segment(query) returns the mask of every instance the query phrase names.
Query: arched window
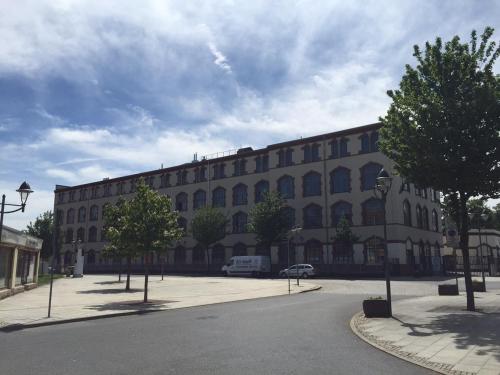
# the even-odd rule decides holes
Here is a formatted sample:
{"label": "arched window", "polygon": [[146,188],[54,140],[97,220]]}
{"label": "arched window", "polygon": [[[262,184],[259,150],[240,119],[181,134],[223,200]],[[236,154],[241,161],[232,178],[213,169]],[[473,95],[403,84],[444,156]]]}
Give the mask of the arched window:
{"label": "arched window", "polygon": [[373,152],[377,152],[378,150],[378,143],[379,135],[377,131],[375,131],[371,133],[370,140],[370,151]]}
{"label": "arched window", "polygon": [[382,264],[384,261],[384,243],[382,239],[377,237],[373,237],[365,242],[365,262],[368,264]]}
{"label": "arched window", "polygon": [[95,264],[95,251],[91,249],[87,253],[87,259],[86,263],[89,264]]}
{"label": "arched window", "polygon": [[97,228],[94,226],[93,226],[89,228],[88,241],[89,242],[97,242]]}
{"label": "arched window", "polygon": [[233,189],[233,206],[242,205],[246,205],[247,203],[247,186],[241,183],[236,185]]}
{"label": "arched window", "polygon": [[422,211],[422,225],[423,229],[429,230],[429,223],[428,210],[425,206]]}
{"label": "arched window", "polygon": [[318,228],[322,227],[322,207],[316,204],[310,204],[304,208],[303,211],[304,228]]}
{"label": "arched window", "polygon": [[[284,268],[288,266],[288,264],[292,265],[296,263],[296,252],[295,245],[292,241],[292,243],[288,243],[288,241],[284,243],[280,243],[278,247],[278,260],[280,267],[280,268]],[[290,248],[288,247],[290,244]]]}
{"label": "arched window", "polygon": [[410,203],[406,199],[403,203],[403,209],[404,225],[410,226],[412,225],[411,208]]}
{"label": "arched window", "polygon": [[366,153],[370,152],[370,139],[368,134],[364,134],[359,137],[361,144],[360,154],[361,153]]}
{"label": "arched window", "polygon": [[370,198],[362,204],[363,220],[363,225],[382,225],[384,221],[384,209],[383,204],[381,200],[376,198]]}
{"label": "arched window", "polygon": [[56,225],[61,225],[63,224],[64,216],[64,211],[62,209],[58,209],[57,211],[56,209]]}
{"label": "arched window", "polygon": [[84,223],[86,219],[86,210],[83,206],[79,208],[78,213],[78,222],[80,223]]}
{"label": "arched window", "polygon": [[286,218],[288,227],[290,229],[294,226],[296,222],[295,209],[291,207],[287,206],[282,209],[283,215]]}
{"label": "arched window", "polygon": [[241,243],[238,243],[233,246],[233,251],[232,256],[246,256],[247,254],[247,248],[245,244]]}
{"label": "arched window", "polygon": [[97,221],[98,219],[98,206],[96,205],[92,205],[90,209],[90,215],[89,220],[92,221]]}
{"label": "arched window", "polygon": [[247,214],[243,212],[239,212],[235,214],[234,214],[232,218],[233,229],[233,233],[244,233],[246,232],[247,220]]}
{"label": "arched window", "polygon": [[188,197],[186,193],[182,192],[176,195],[176,210],[179,211],[187,211],[188,207]]}
{"label": "arched window", "polygon": [[312,264],[322,264],[323,262],[323,249],[322,244],[319,240],[311,239],[305,243],[304,251],[305,259],[305,263]]}
{"label": "arched window", "polygon": [[197,209],[205,206],[206,204],[206,192],[203,190],[198,190],[194,193],[193,198],[193,209]]}
{"label": "arched window", "polygon": [[174,263],[177,264],[185,264],[186,262],[186,251],[184,247],[182,246],[177,246],[174,250]]}
{"label": "arched window", "polygon": [[434,208],[432,211],[432,230],[436,232],[440,231],[439,230],[438,220],[438,216],[436,211]]}
{"label": "arched window", "polygon": [[212,263],[215,264],[221,264],[225,263],[225,248],[222,244],[217,244],[213,246],[212,251]]}
{"label": "arched window", "polygon": [[270,247],[259,244],[256,247],[255,255],[260,256],[271,256]]}
{"label": "arched window", "polygon": [[321,174],[313,171],[310,172],[303,176],[303,195],[304,197],[313,196],[320,196],[321,194]]}
{"label": "arched window", "polygon": [[82,227],[80,227],[77,231],[77,241],[80,240],[82,242],[86,241],[85,240],[85,229]]}
{"label": "arched window", "polygon": [[201,245],[199,244],[193,248],[192,256],[192,260],[193,264],[201,264],[205,263],[205,251]]}
{"label": "arched window", "polygon": [[371,190],[375,187],[376,179],[381,169],[382,169],[382,165],[375,163],[370,162],[362,167],[360,170],[361,178],[361,191]]}
{"label": "arched window", "polygon": [[260,180],[255,186],[255,203],[258,203],[263,201],[265,196],[265,194],[269,192],[269,182],[265,180]]}
{"label": "arched window", "polygon": [[337,226],[342,217],[346,217],[345,218],[352,226],[352,206],[350,203],[343,201],[339,201],[331,206],[331,217],[332,225]]}
{"label": "arched window", "polygon": [[73,240],[73,228],[67,228],[65,235],[65,242],[67,243],[71,243]]}
{"label": "arched window", "polygon": [[212,191],[212,203],[213,207],[225,207],[225,189],[222,187],[218,187]]}
{"label": "arched window", "polygon": [[416,211],[417,227],[419,228],[423,228],[422,211],[420,205],[417,205],[416,207]]}
{"label": "arched window", "polygon": [[350,170],[343,167],[339,167],[335,169],[330,173],[330,193],[338,193],[349,192],[351,191]]}
{"label": "arched window", "polygon": [[187,232],[187,220],[185,218],[181,217],[179,217],[177,221],[178,223],[178,227],[181,228],[184,234],[184,236]]}
{"label": "arched window", "polygon": [[277,184],[277,189],[283,199],[293,199],[294,197],[294,181],[293,177],[286,175],[278,179]]}
{"label": "arched window", "polygon": [[73,208],[71,208],[67,211],[67,215],[66,222],[68,224],[73,224],[74,222],[74,220],[75,212]]}

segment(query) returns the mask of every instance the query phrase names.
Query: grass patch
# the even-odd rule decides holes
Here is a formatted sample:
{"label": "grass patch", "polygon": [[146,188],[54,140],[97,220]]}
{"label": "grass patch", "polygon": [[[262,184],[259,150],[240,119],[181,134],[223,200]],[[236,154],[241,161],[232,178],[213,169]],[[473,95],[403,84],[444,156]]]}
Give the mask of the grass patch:
{"label": "grass patch", "polygon": [[[39,275],[38,280],[38,286],[41,286],[50,283],[50,274],[46,274],[44,275]],[[54,280],[61,278],[62,278],[66,275],[62,274],[54,274]]]}

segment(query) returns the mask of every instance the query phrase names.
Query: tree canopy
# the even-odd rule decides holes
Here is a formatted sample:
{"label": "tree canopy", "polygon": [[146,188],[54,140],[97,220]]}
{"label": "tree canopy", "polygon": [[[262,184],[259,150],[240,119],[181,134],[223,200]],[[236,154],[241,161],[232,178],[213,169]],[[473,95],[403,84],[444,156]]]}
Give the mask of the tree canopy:
{"label": "tree canopy", "polygon": [[28,234],[39,238],[43,240],[43,242],[40,256],[44,259],[48,259],[52,253],[53,238],[54,224],[54,217],[53,212],[49,210],[41,214],[36,218],[34,223],[30,221],[25,231]]}
{"label": "tree canopy", "polygon": [[226,236],[226,228],[228,220],[224,214],[219,209],[206,206],[208,207],[203,207],[196,210],[195,215],[191,223],[191,230],[194,239],[203,246],[206,252],[208,270],[210,266],[210,260],[208,254],[209,247],[222,239]]}
{"label": "tree canopy", "polygon": [[129,201],[124,200],[106,210],[106,232],[110,242],[109,251],[116,252],[122,252],[126,255],[144,255],[145,273],[144,302],[147,302],[149,261],[151,253],[164,251],[172,242],[182,237],[182,231],[178,225],[178,213],[172,209],[172,204],[170,198],[162,195],[145,185],[144,180],[140,179],[137,185],[136,195]]}
{"label": "tree canopy", "polygon": [[269,192],[264,195],[263,201],[256,204],[250,211],[250,221],[248,225],[248,230],[256,235],[257,242],[262,245],[268,247],[275,243],[279,242],[286,238],[287,233],[291,228],[291,219],[286,208],[284,199],[276,192]]}
{"label": "tree canopy", "polygon": [[472,197],[480,196],[484,198],[497,197],[500,193],[500,114],[499,79],[493,73],[493,66],[500,53],[500,47],[489,39],[493,36],[493,28],[487,27],[479,40],[474,30],[469,43],[462,43],[458,36],[443,44],[441,38],[437,38],[434,44],[427,42],[423,51],[417,46],[413,47],[417,64],[415,68],[407,65],[398,90],[388,92],[392,102],[385,117],[381,118],[382,123],[380,149],[394,161],[396,170],[410,181],[418,185],[431,187],[444,193],[457,220],[463,257],[468,309],[474,311],[474,302],[468,250],[468,228],[467,201]]}

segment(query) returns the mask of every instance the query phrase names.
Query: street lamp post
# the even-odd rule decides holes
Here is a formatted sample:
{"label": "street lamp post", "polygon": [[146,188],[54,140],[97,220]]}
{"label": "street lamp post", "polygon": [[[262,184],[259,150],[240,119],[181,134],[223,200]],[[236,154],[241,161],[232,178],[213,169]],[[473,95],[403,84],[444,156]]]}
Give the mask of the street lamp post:
{"label": "street lamp post", "polygon": [[392,304],[391,297],[390,274],[390,265],[388,253],[387,236],[386,204],[387,196],[392,184],[392,177],[383,169],[381,169],[376,179],[375,190],[375,194],[377,197],[377,192],[380,194],[383,205],[383,215],[384,237],[384,264],[386,284],[386,296],[388,307],[388,313],[391,318],[392,316]]}
{"label": "street lamp post", "polygon": [[[303,229],[299,226],[293,226],[290,230],[290,237],[288,238],[287,245],[287,264],[288,262],[287,269],[288,287],[288,291],[289,295],[291,293],[290,274],[290,252],[291,244],[292,240],[296,234],[301,232],[300,231]],[[297,276],[297,286],[299,286],[299,272],[298,265],[295,261],[296,272]],[[295,258],[296,260],[296,255]]]}
{"label": "street lamp post", "polygon": [[[16,190],[20,195],[21,204],[11,204],[5,203],[6,196],[4,193],[2,196],[2,200],[0,214],[0,243],[2,238],[3,222],[4,214],[14,213],[20,211],[24,212],[26,204],[28,197],[33,191],[30,186],[27,182],[23,182],[17,190]],[[6,206],[12,207],[16,207],[18,208],[7,211],[5,210]]]}

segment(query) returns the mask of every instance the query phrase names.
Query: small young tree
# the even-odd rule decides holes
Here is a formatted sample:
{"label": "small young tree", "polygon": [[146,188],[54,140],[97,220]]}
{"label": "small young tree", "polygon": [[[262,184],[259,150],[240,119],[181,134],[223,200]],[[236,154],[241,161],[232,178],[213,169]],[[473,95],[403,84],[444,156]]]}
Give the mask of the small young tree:
{"label": "small young tree", "polygon": [[119,258],[121,263],[122,258],[126,260],[126,281],[125,290],[130,290],[131,261],[137,255],[137,251],[131,244],[129,237],[129,233],[126,228],[128,212],[129,208],[124,199],[121,199],[114,205],[107,204],[104,209],[104,232],[109,243],[103,248],[103,254],[108,257]]}
{"label": "small young tree", "polygon": [[204,247],[206,253],[207,265],[207,271],[210,272],[209,247],[222,239],[226,236],[226,228],[228,220],[222,212],[216,208],[211,207],[203,207],[197,210],[191,224],[191,231],[194,239]]}
{"label": "small young tree", "polygon": [[396,169],[411,181],[421,186],[428,186],[441,191],[448,196],[452,211],[456,213],[464,264],[464,272],[467,297],[467,310],[475,310],[468,247],[468,220],[467,203],[470,198],[478,196],[489,198],[498,196],[500,189],[500,96],[499,81],[492,71],[495,62],[500,53],[499,47],[490,40],[494,29],[487,27],[479,40],[473,30],[470,43],[462,43],[457,35],[443,46],[441,39],[437,38],[435,44],[427,42],[423,53],[417,45],[413,51],[418,63],[416,68],[407,65],[399,90],[387,92],[393,101],[386,116],[381,119],[383,125],[380,144],[382,151],[396,163]]}
{"label": "small young tree", "polygon": [[338,223],[336,227],[336,232],[333,238],[334,242],[335,243],[342,246],[345,250],[347,248],[352,250],[352,245],[359,240],[359,236],[356,235],[352,232],[350,224],[346,217],[342,216]]}
{"label": "small young tree", "polygon": [[155,252],[160,252],[169,246],[172,242],[181,238],[183,233],[181,229],[178,225],[178,213],[172,209],[172,203],[170,198],[162,195],[145,185],[144,180],[140,179],[137,185],[137,191],[135,196],[129,201],[124,204],[127,207],[126,212],[124,230],[130,246],[144,256],[144,267],[145,271],[144,286],[144,302],[148,302],[148,282],[150,258],[151,254]]}
{"label": "small young tree", "polygon": [[263,201],[256,204],[250,211],[250,221],[247,227],[249,232],[255,233],[257,241],[260,245],[268,248],[273,244],[278,243],[285,239],[288,232],[291,228],[291,220],[285,209],[285,200],[276,192],[271,192],[264,195]]}

